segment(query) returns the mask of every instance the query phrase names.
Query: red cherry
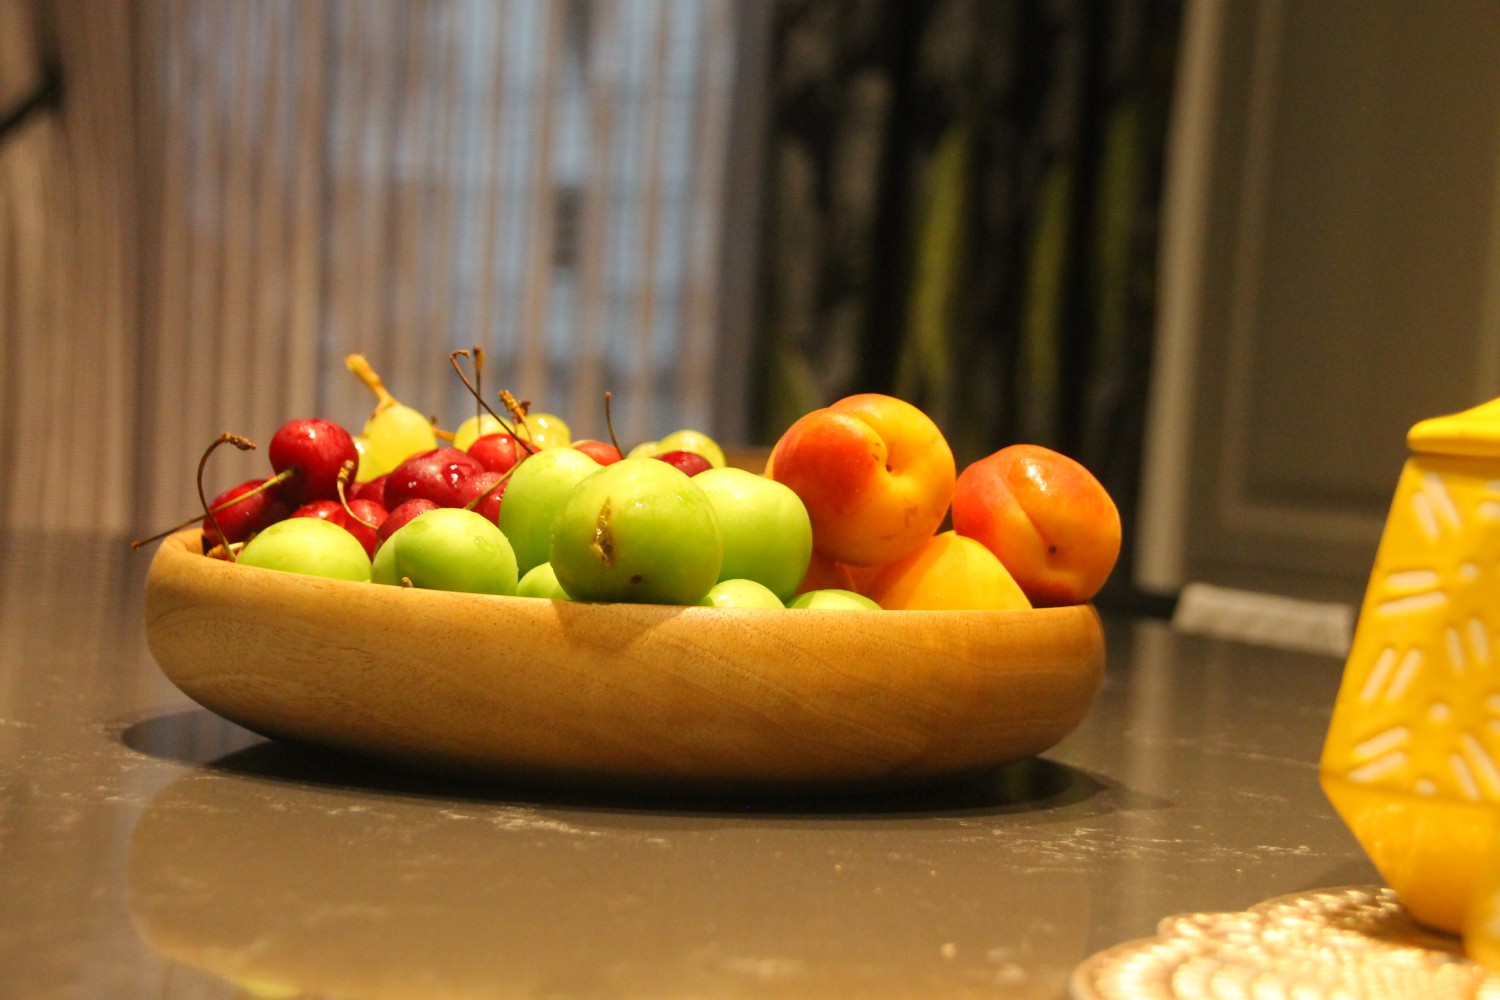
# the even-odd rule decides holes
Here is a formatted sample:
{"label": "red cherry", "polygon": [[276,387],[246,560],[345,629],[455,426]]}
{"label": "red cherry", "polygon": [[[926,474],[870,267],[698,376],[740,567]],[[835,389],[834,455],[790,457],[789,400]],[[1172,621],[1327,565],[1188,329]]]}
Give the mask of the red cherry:
{"label": "red cherry", "polygon": [[696,453],[685,451],[670,451],[653,457],[674,466],[688,475],[692,476],[712,468],[711,462],[706,458]]}
{"label": "red cherry", "polygon": [[346,462],[355,461],[357,470],[358,452],[348,432],[335,423],[317,418],[306,418],[287,422],[275,433],[268,447],[268,455],[273,469],[279,473],[288,469],[297,470],[284,487],[293,503],[337,498],[337,481],[340,470]]}
{"label": "red cherry", "polygon": [[589,456],[602,466],[612,464],[621,460],[622,456],[618,449],[608,442],[597,440],[583,440],[572,443],[571,447]]}
{"label": "red cherry", "polygon": [[[291,509],[276,488],[264,489],[222,510],[218,509],[226,503],[250,492],[265,483],[264,479],[252,479],[244,482],[218,495],[210,504],[210,508],[215,510],[215,517],[230,543],[243,541],[274,523],[289,516]],[[205,516],[202,523],[204,537],[210,547],[218,543],[209,519]]]}
{"label": "red cherry", "polygon": [[481,514],[498,526],[501,499],[510,478],[492,471],[484,471],[468,478],[460,487],[460,494],[463,499],[461,506],[467,507],[470,503],[474,503],[472,509]]}
{"label": "red cherry", "polygon": [[310,502],[301,506],[290,515],[295,518],[310,517],[329,521],[341,527],[346,526],[346,513],[342,505],[337,500],[319,500]]}
{"label": "red cherry", "polygon": [[377,532],[388,516],[382,505],[366,499],[357,499],[349,502],[348,509],[336,501],[314,501],[299,508],[291,516],[323,519],[342,527],[358,540],[372,559],[378,543]]}
{"label": "red cherry", "polygon": [[417,498],[430,500],[438,506],[449,507],[463,506],[465,500],[460,499],[459,487],[465,479],[484,470],[482,465],[463,451],[446,446],[408,459],[390,473],[385,486],[383,504],[392,513],[406,501]]}
{"label": "red cherry", "polygon": [[383,542],[399,529],[421,514],[431,510],[438,509],[438,505],[427,499],[410,499],[391,510],[382,523],[376,533],[378,542]]}
{"label": "red cherry", "polygon": [[383,505],[384,490],[388,475],[382,475],[364,483],[357,483],[347,492],[347,496],[350,501],[357,499],[365,499]]}
{"label": "red cherry", "polygon": [[507,433],[499,432],[481,436],[468,447],[467,453],[481,464],[485,470],[496,473],[505,473],[524,457],[524,451],[519,449],[513,436]]}
{"label": "red cherry", "polygon": [[500,483],[498,487],[486,493],[473,509],[498,526],[502,500],[508,480]]}
{"label": "red cherry", "polygon": [[372,560],[379,543],[378,530],[388,518],[386,509],[374,500],[357,498],[349,501],[344,526],[364,547],[368,555]]}

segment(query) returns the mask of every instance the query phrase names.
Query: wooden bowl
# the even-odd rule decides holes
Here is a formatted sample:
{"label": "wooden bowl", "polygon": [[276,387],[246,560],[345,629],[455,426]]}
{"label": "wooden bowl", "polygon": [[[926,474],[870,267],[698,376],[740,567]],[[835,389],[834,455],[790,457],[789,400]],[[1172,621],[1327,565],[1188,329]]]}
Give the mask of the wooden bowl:
{"label": "wooden bowl", "polygon": [[1066,736],[1084,717],[1101,687],[1104,641],[1092,606],[1026,611],[890,612],[736,609],[581,603],[412,590],[282,573],[218,561],[201,556],[196,530],[163,541],[147,576],[146,622],[149,647],[166,675],[200,705],[263,735],[370,757],[407,770],[533,786],[579,786],[597,789],[801,790],[868,790],[960,778],[1038,754]]}

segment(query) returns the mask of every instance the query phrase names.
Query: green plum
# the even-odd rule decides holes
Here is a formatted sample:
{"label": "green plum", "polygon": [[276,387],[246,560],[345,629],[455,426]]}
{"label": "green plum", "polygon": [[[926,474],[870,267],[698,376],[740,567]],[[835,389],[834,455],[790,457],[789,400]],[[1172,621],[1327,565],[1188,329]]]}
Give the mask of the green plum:
{"label": "green plum", "polygon": [[849,590],[837,589],[810,590],[795,598],[787,607],[795,609],[880,611],[880,605],[869,598]]}
{"label": "green plum", "polygon": [[707,460],[713,468],[723,468],[726,463],[725,455],[719,445],[707,435],[698,431],[686,429],[673,432],[656,441],[643,442],[630,450],[626,457],[639,458],[654,457],[674,451],[685,451],[700,455]]}
{"label": "green plum", "polygon": [[673,432],[660,439],[657,443],[660,453],[675,451],[686,451],[701,455],[708,460],[714,468],[723,468],[726,463],[725,455],[719,445],[707,435],[695,430],[685,429]]}
{"label": "green plum", "polygon": [[388,538],[380,549],[392,548],[391,565],[396,581],[406,577],[417,588],[508,596],[515,594],[518,582],[517,562],[512,547],[501,531],[483,515],[460,508],[438,508],[419,515]]}
{"label": "green plum", "polygon": [[556,574],[550,563],[543,563],[534,567],[522,576],[517,587],[516,596],[541,598],[555,600],[572,600],[558,581]]}
{"label": "green plum", "polygon": [[400,579],[396,572],[395,561],[395,546],[383,543],[377,549],[371,565],[371,579],[373,583],[387,585],[400,585]]}
{"label": "green plum", "polygon": [[785,605],[776,595],[762,584],[752,579],[724,579],[714,585],[700,603],[704,606],[723,608],[751,608],[784,609]]}
{"label": "green plum", "polygon": [[723,542],[713,504],[689,477],[671,465],[652,459],[625,459],[596,471],[568,493],[551,526],[550,560],[562,587],[577,600],[696,605],[717,581],[723,558]]}
{"label": "green plum", "polygon": [[237,560],[239,564],[288,572],[362,582],[371,580],[371,562],[360,542],[347,530],[329,521],[308,517],[288,518],[273,524],[255,536],[241,551]]}
{"label": "green plum", "polygon": [[719,520],[724,542],[724,558],[720,580],[742,578],[760,582],[784,602],[790,599],[806,574],[812,552],[812,526],[807,510],[798,495],[784,484],[745,470],[732,468],[714,468],[698,474],[692,480],[709,496]]}
{"label": "green plum", "polygon": [[636,445],[626,452],[624,457],[631,458],[649,458],[661,454],[664,450],[660,446],[658,441],[647,441]]}
{"label": "green plum", "polygon": [[499,525],[514,549],[519,570],[523,574],[549,559],[550,532],[552,521],[564,498],[578,482],[601,468],[598,462],[582,452],[566,447],[541,450],[520,462],[512,473],[501,504]]}

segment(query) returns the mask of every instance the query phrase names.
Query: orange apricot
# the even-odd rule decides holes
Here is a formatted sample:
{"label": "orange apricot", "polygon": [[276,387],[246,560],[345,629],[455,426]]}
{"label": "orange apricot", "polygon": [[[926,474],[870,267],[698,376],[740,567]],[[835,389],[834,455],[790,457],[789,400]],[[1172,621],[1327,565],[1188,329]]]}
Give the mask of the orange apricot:
{"label": "orange apricot", "polygon": [[1039,445],[1012,445],[968,466],[958,478],[953,497],[953,527],[959,534],[979,541],[1003,563],[1037,608],[1086,603],[1103,586],[1118,558],[1121,546],[1121,523],[1117,508],[1103,486],[1080,462]]}
{"label": "orange apricot", "polygon": [[1032,605],[1003,564],[979,542],[948,531],[932,537],[913,554],[880,568],[866,586],[865,593],[887,610],[983,610],[1028,609]]}
{"label": "orange apricot", "polygon": [[861,394],[842,399],[828,407],[811,412],[793,423],[778,441],[767,464],[766,475],[790,487],[804,502],[812,524],[814,546],[838,562],[863,566],[881,565],[906,556],[921,546],[941,525],[952,497],[957,472],[951,450],[935,423],[915,406],[893,397],[877,394]]}

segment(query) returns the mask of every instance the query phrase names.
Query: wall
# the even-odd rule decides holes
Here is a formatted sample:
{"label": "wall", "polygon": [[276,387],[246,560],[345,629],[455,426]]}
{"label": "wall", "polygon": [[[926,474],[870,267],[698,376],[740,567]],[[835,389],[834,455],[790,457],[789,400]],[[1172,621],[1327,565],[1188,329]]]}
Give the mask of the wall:
{"label": "wall", "polygon": [[1500,7],[1489,4],[1261,0],[1257,4],[1196,3],[1183,82],[1178,126],[1165,278],[1154,431],[1146,509],[1158,509],[1141,542],[1144,583],[1157,589],[1190,579],[1297,595],[1358,600],[1405,452],[1404,433],[1417,419],[1463,409],[1500,394],[1500,59]]}

